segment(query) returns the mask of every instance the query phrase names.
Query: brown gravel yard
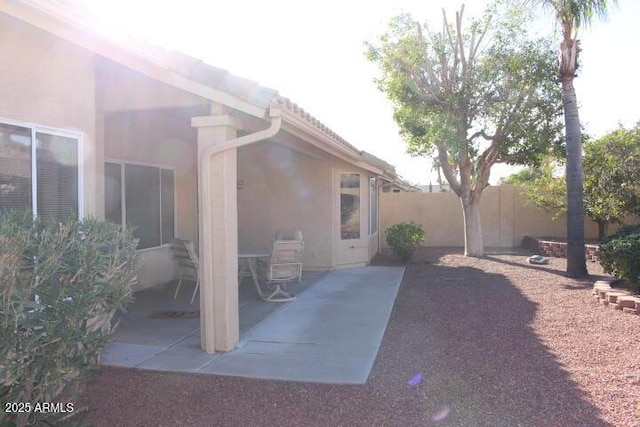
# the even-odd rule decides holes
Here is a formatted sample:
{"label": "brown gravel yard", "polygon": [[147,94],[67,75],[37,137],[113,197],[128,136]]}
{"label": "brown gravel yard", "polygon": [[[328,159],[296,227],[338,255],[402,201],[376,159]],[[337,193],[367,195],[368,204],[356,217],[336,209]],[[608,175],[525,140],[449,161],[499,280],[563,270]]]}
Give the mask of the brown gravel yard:
{"label": "brown gravel yard", "polygon": [[[533,266],[526,263],[527,252],[489,255],[484,259],[466,258],[458,253],[426,249],[408,266],[377,359],[367,385],[343,386],[255,380],[227,377],[164,373],[103,367],[87,387],[82,403],[91,406],[89,420],[98,426],[516,426],[640,426],[640,317],[611,310],[597,304],[590,294],[595,277],[583,282],[563,278],[565,259],[552,259],[549,265]],[[588,263],[591,274],[603,274],[598,264]],[[393,262],[389,257],[377,257],[376,263]]]}

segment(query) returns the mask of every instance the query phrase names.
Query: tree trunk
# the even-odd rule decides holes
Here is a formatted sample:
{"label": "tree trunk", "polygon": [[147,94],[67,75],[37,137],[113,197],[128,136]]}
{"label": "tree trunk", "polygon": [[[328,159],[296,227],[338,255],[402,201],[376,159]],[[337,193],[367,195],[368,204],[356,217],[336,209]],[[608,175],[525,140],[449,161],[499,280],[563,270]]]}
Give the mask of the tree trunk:
{"label": "tree trunk", "polygon": [[575,278],[583,277],[588,275],[586,266],[584,221],[585,215],[584,211],[582,157],[582,138],[575,90],[573,84],[573,75],[562,78],[562,94],[564,111],[566,138],[566,152],[567,156],[566,167],[567,201],[567,267],[566,272],[568,277]]}
{"label": "tree trunk", "polygon": [[465,256],[480,257],[484,256],[484,250],[480,211],[480,199],[471,197],[461,197],[461,201],[463,209],[464,219],[465,249]]}
{"label": "tree trunk", "polygon": [[597,220],[598,228],[598,238],[600,241],[605,237],[607,229],[608,222],[605,220]]}

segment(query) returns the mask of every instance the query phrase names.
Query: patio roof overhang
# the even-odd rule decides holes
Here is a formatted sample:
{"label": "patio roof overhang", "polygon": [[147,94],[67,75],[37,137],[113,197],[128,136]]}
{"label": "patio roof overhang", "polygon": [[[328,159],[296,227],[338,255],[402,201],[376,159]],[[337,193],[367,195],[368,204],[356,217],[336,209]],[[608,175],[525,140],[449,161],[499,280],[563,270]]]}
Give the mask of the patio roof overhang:
{"label": "patio roof overhang", "polygon": [[[279,96],[275,90],[263,87],[252,81],[235,76],[224,70],[208,65],[197,59],[180,53],[170,52],[133,40],[118,40],[81,16],[71,7],[57,1],[37,0],[6,0],[0,3],[0,11],[161,83],[198,96],[210,107],[209,116],[192,118],[192,125],[198,129],[197,147],[200,170],[198,179],[200,228],[199,232],[201,271],[201,304],[202,346],[207,352],[228,351],[234,348],[238,340],[237,249],[237,148],[268,138],[274,138],[282,128],[302,141],[386,180],[395,181],[397,176],[393,167],[380,159],[353,146],[315,118],[287,99]],[[266,128],[239,137],[236,131],[244,126],[237,118],[244,115],[265,121]]]}
{"label": "patio roof overhang", "polygon": [[91,21],[85,16],[81,15],[72,7],[56,1],[40,0],[8,0],[0,3],[0,11],[124,66],[155,80],[196,95],[206,100],[224,105],[255,117],[265,118],[272,98],[277,91],[259,85],[246,79],[231,75],[228,71],[208,65],[197,59],[181,53],[168,51],[132,38],[118,38],[102,29],[99,23]]}
{"label": "patio roof overhang", "polygon": [[398,179],[393,166],[365,151],[358,149],[310,114],[287,98],[277,97],[277,104],[281,107],[283,122],[282,128],[287,131],[299,137],[308,143],[317,147],[326,152],[351,164],[377,175],[386,180],[393,182]]}
{"label": "patio roof overhang", "polygon": [[279,96],[276,90],[262,86],[253,81],[236,76],[223,69],[209,65],[198,59],[179,52],[169,51],[130,37],[117,38],[98,23],[90,20],[71,6],[47,0],[8,0],[0,4],[1,11],[117,63],[140,73],[152,79],[200,97],[205,100],[251,116],[269,121],[277,114],[272,111],[275,107],[281,110],[282,128],[299,137],[304,141],[332,155],[379,176],[383,179],[396,183],[398,177],[393,166],[366,152],[358,149],[310,114],[287,98]]}

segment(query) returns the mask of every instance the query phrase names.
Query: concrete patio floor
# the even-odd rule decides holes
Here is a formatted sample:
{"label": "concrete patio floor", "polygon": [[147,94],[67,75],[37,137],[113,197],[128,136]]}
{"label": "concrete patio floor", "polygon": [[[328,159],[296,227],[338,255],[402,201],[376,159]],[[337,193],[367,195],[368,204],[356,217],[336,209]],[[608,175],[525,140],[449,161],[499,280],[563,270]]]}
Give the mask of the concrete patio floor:
{"label": "concrete patio floor", "polygon": [[290,288],[298,297],[292,302],[281,304],[264,302],[259,299],[250,278],[245,278],[240,285],[240,344],[230,353],[205,354],[200,347],[199,317],[165,318],[154,318],[154,313],[171,310],[190,312],[199,309],[199,303],[188,304],[194,285],[183,286],[177,300],[173,300],[174,282],[138,292],[135,301],[122,316],[119,329],[101,353],[101,364],[153,370],[225,375],[298,381],[357,384],[365,383],[372,367],[404,273],[404,267],[364,267],[336,270],[328,273],[304,272],[302,285],[295,285]]}

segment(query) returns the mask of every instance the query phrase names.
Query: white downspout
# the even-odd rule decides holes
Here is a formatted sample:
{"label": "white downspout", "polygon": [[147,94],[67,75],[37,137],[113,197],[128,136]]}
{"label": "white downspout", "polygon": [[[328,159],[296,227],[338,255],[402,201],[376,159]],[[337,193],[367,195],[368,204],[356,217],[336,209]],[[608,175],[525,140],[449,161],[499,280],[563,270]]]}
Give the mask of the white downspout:
{"label": "white downspout", "polygon": [[[210,209],[202,206],[206,199],[203,195],[210,194],[212,176],[211,159],[214,155],[229,150],[254,143],[275,136],[281,128],[281,121],[280,110],[272,106],[269,111],[271,122],[268,128],[254,133],[212,145],[203,150],[199,157],[199,211],[201,224],[211,224],[213,220]],[[214,343],[214,336],[212,330],[208,332],[207,328],[214,328],[213,317],[208,317],[214,314],[213,299],[201,299],[201,309],[202,345],[207,353],[215,352]],[[203,266],[205,262],[202,255],[212,253],[209,245],[210,239],[200,237],[200,265]],[[200,268],[201,296],[209,292],[204,288],[211,284],[205,276],[205,268]]]}
{"label": "white downspout", "polygon": [[200,156],[200,170],[203,171],[203,176],[205,170],[208,172],[209,165],[208,161],[212,155],[231,149],[251,144],[275,136],[279,131],[281,127],[281,119],[280,110],[270,107],[269,114],[271,122],[268,128],[257,132],[223,142],[206,148]]}

